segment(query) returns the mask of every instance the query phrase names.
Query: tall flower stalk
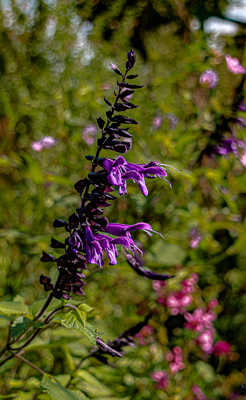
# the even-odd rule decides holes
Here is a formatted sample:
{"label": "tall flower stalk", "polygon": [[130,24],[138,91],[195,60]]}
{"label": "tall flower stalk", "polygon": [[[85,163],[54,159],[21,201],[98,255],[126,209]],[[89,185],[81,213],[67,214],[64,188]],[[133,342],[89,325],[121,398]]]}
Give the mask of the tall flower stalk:
{"label": "tall flower stalk", "polygon": [[[138,76],[130,73],[136,61],[135,53],[132,49],[127,55],[124,73],[113,63],[110,68],[118,75],[117,87],[114,93],[114,102],[104,98],[105,102],[109,108],[105,118],[99,117],[96,122],[102,134],[97,141],[97,147],[95,156],[91,155],[85,156],[91,163],[91,169],[87,177],[76,182],[74,186],[80,197],[80,205],[66,220],[60,219],[55,219],[53,224],[54,228],[64,228],[68,235],[63,242],[51,237],[50,246],[54,249],[63,249],[63,254],[59,257],[43,252],[41,262],[53,262],[57,264],[58,276],[54,284],[48,276],[40,275],[40,282],[49,295],[43,306],[34,318],[36,322],[41,319],[51,302],[53,298],[69,300],[73,294],[80,295],[84,294],[85,277],[84,272],[91,264],[96,264],[101,269],[107,256],[110,265],[116,265],[119,253],[119,248],[123,248],[128,263],[138,274],[147,278],[163,281],[172,277],[168,274],[158,274],[144,268],[141,250],[134,241],[132,237],[132,231],[143,231],[150,234],[154,231],[148,223],[140,222],[131,225],[119,223],[112,223],[104,216],[104,209],[109,206],[116,198],[114,191],[124,196],[127,192],[127,181],[131,180],[137,183],[143,195],[147,197],[148,191],[145,180],[159,177],[166,180],[167,172],[159,162],[153,161],[146,164],[137,164],[129,163],[121,154],[114,159],[102,157],[101,153],[104,149],[123,154],[127,153],[132,147],[132,135],[129,131],[129,127],[139,123],[129,116],[125,116],[125,112],[137,108],[135,104],[129,101],[135,90],[142,88],[143,85],[129,83]],[[0,365],[4,364],[9,359],[19,355],[22,350],[40,333],[42,327],[38,327],[34,330],[29,328],[14,340],[9,337],[7,344],[2,351],[1,356],[7,351],[12,352]],[[113,342],[106,344],[99,338],[97,338],[98,351],[94,351],[92,355],[97,355],[101,352],[117,356],[123,355],[119,351],[123,342],[118,346]],[[48,325],[56,313],[67,307],[73,308],[72,304],[64,304],[53,310],[41,322]],[[22,345],[13,347],[16,343],[25,340]]]}

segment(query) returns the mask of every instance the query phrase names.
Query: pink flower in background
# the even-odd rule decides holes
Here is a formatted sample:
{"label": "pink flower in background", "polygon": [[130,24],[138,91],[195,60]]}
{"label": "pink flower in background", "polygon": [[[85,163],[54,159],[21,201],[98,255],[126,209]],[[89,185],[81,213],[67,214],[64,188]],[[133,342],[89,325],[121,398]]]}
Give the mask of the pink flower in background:
{"label": "pink flower in background", "polygon": [[201,332],[205,329],[210,328],[212,328],[213,324],[211,323],[216,319],[216,315],[213,311],[207,310],[209,311],[205,311],[200,308],[197,308],[193,313],[193,314],[186,312],[184,316],[187,322],[185,323],[185,327],[190,330],[192,330],[197,332]]}
{"label": "pink flower in background", "polygon": [[246,73],[246,69],[242,66],[237,58],[234,58],[229,55],[226,55],[225,58],[227,66],[227,67],[232,73],[237,74],[242,74]]}
{"label": "pink flower in background", "polygon": [[169,383],[169,380],[168,373],[165,371],[160,370],[160,371],[153,372],[151,375],[152,380],[157,383],[156,387],[159,389],[166,389]]}
{"label": "pink flower in background", "polygon": [[218,82],[218,78],[217,74],[214,70],[208,69],[201,74],[200,79],[200,84],[209,88],[214,88],[216,87]]}
{"label": "pink flower in background", "polygon": [[240,160],[243,166],[246,167],[246,149],[245,149],[242,154],[240,158]]}
{"label": "pink flower in background", "polygon": [[163,119],[161,116],[156,116],[153,120],[153,124],[154,128],[158,129],[162,125]]}
{"label": "pink flower in background", "polygon": [[161,294],[162,288],[164,288],[166,286],[166,282],[164,281],[160,281],[154,280],[152,284],[153,289],[154,289],[157,294]]}
{"label": "pink flower in background", "polygon": [[192,228],[189,234],[189,243],[191,248],[196,248],[199,244],[202,238],[202,236],[199,232],[197,228],[193,228],[193,230]]}
{"label": "pink flower in background", "polygon": [[44,136],[43,138],[38,141],[36,141],[32,142],[31,146],[33,150],[39,152],[43,150],[43,149],[47,149],[54,146],[56,144],[56,140],[53,137],[49,136]]}
{"label": "pink flower in background", "polygon": [[214,354],[218,357],[223,354],[226,355],[230,353],[231,351],[231,346],[228,342],[224,341],[217,341],[214,346],[213,349]]}
{"label": "pink flower in background", "polygon": [[192,297],[191,295],[186,293],[186,292],[182,290],[180,291],[172,292],[167,298],[167,299],[166,303],[169,308],[172,315],[182,314],[185,312],[185,308],[189,306],[190,305],[192,301]]}
{"label": "pink flower in background", "polygon": [[202,332],[202,334],[197,337],[196,342],[205,353],[210,354],[213,352],[213,342],[215,331],[213,328],[209,328],[211,329],[206,329],[206,330]]}
{"label": "pink flower in background", "polygon": [[210,309],[210,310],[218,306],[218,304],[219,304],[217,299],[213,299],[209,301],[208,305],[208,309]]}
{"label": "pink flower in background", "polygon": [[180,347],[179,346],[175,346],[172,350],[166,354],[166,361],[170,363],[169,366],[170,370],[172,374],[176,374],[179,370],[181,370],[185,368],[182,357],[182,351]]}
{"label": "pink flower in background", "polygon": [[206,397],[198,385],[193,385],[192,390],[192,391],[195,396],[196,400],[206,400]]}
{"label": "pink flower in background", "polygon": [[154,328],[149,325],[145,325],[135,336],[135,338],[137,338],[139,344],[141,345],[145,345],[151,342],[152,336],[154,332]]}
{"label": "pink flower in background", "polygon": [[181,282],[182,289],[179,291],[174,291],[169,294],[166,301],[166,304],[169,308],[172,315],[183,314],[185,313],[187,307],[191,304],[192,300],[192,298],[191,293],[192,293],[194,289],[194,285],[197,283],[198,279],[197,274],[193,273],[189,278],[185,279]]}
{"label": "pink flower in background", "polygon": [[97,132],[97,128],[96,125],[92,124],[90,124],[83,129],[82,133],[82,137],[86,144],[88,145],[92,145],[94,143]]}

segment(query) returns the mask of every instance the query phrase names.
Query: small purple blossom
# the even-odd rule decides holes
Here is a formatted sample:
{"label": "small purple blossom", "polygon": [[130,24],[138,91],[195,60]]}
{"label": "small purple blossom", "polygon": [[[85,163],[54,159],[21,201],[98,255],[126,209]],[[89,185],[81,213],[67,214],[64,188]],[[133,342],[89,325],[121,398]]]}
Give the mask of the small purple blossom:
{"label": "small purple blossom", "polygon": [[166,171],[162,168],[160,163],[154,161],[147,164],[136,164],[128,163],[122,156],[118,156],[115,160],[105,158],[103,162],[103,167],[108,173],[107,179],[109,184],[116,186],[118,186],[119,194],[122,195],[127,193],[127,187],[126,180],[130,179],[137,183],[142,193],[146,196],[148,195],[148,191],[147,187],[145,183],[145,178],[152,178],[159,177],[165,180],[165,178],[167,175]]}
{"label": "small purple blossom", "polygon": [[169,126],[171,130],[175,129],[175,128],[177,125],[179,121],[178,117],[172,113],[168,113],[167,115],[166,113],[166,116],[169,122]]}
{"label": "small purple blossom", "polygon": [[199,232],[197,228],[193,228],[193,230],[192,228],[189,234],[189,244],[191,248],[196,248],[199,244],[202,238],[202,236]]}
{"label": "small purple blossom", "polygon": [[217,74],[214,70],[208,69],[201,74],[200,79],[200,84],[203,86],[207,87],[211,89],[216,87],[218,82],[218,78]]}
{"label": "small purple blossom", "polygon": [[237,153],[237,139],[232,136],[233,137],[229,138],[223,139],[219,145],[217,145],[215,149],[218,154],[222,155],[226,155],[232,152],[235,154]]}
{"label": "small purple blossom", "polygon": [[227,67],[232,73],[237,74],[244,74],[246,73],[246,69],[241,65],[239,60],[236,58],[231,57],[230,55],[226,55],[225,58],[227,66]]}
{"label": "small purple blossom", "polygon": [[156,116],[153,120],[153,126],[155,129],[159,129],[161,127],[163,120],[164,119],[160,116]]}
{"label": "small purple blossom", "polygon": [[37,152],[41,152],[44,149],[48,149],[52,147],[56,144],[56,141],[53,137],[49,136],[44,136],[43,138],[38,141],[34,141],[31,145],[32,149]]}
{"label": "small purple blossom", "polygon": [[94,143],[97,132],[97,128],[96,125],[92,124],[90,124],[83,129],[82,133],[82,137],[86,144],[90,146],[91,145]]}

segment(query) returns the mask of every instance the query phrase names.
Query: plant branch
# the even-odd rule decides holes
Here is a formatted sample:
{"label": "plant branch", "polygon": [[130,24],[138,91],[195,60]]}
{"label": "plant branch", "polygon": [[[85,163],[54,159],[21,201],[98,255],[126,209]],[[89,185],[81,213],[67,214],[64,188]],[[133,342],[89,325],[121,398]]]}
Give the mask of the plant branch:
{"label": "plant branch", "polygon": [[24,357],[17,353],[18,354],[16,354],[13,356],[19,359],[28,365],[32,368],[34,369],[43,375],[46,375],[46,373],[41,369],[34,364],[28,360],[24,358]]}

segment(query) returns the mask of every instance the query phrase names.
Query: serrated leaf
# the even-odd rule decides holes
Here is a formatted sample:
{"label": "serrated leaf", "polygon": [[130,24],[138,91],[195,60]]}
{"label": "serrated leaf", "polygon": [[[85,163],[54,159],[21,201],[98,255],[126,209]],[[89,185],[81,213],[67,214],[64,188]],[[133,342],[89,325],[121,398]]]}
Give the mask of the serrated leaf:
{"label": "serrated leaf", "polygon": [[4,315],[19,314],[28,314],[29,312],[28,307],[24,304],[19,302],[9,301],[4,301],[0,302],[0,313],[3,313]]}
{"label": "serrated leaf", "polygon": [[[46,390],[49,394],[53,400],[81,400],[81,395],[80,397],[74,392],[70,390],[65,388],[59,383],[54,379],[49,378],[48,376],[44,376],[41,383],[41,389]],[[84,398],[86,399],[85,395]]]}
{"label": "serrated leaf", "polygon": [[98,333],[96,329],[92,326],[89,324],[84,322],[83,316],[81,312],[77,309],[78,310],[72,310],[67,313],[62,315],[61,317],[57,317],[55,321],[60,323],[65,327],[70,329],[74,329],[78,330],[86,336],[93,345],[97,344],[96,343],[96,338],[98,337]]}

